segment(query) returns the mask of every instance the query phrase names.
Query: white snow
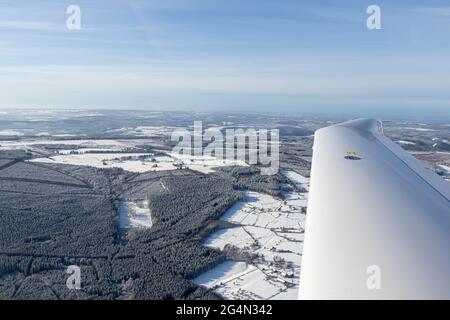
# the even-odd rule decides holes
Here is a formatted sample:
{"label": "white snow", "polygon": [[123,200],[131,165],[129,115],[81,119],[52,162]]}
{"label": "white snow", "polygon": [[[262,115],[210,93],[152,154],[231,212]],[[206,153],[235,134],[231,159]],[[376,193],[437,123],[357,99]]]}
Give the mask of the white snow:
{"label": "white snow", "polygon": [[62,155],[75,154],[80,154],[89,153],[102,152],[100,153],[109,152],[113,153],[115,152],[119,152],[124,149],[118,147],[114,147],[112,148],[88,148],[70,149],[58,150],[58,154]]}
{"label": "white snow", "polygon": [[186,167],[193,170],[207,174],[214,172],[214,167],[233,166],[249,166],[244,161],[236,160],[218,159],[214,157],[210,156],[195,156],[176,153],[172,151],[169,155],[174,159],[181,163]]}
{"label": "white snow", "polygon": [[201,284],[209,288],[213,288],[219,285],[223,285],[223,284],[251,271],[255,270],[255,267],[244,262],[227,261],[220,264],[214,268],[204,273],[193,280],[196,283]]}
{"label": "white snow", "polygon": [[[152,157],[151,153],[136,153],[122,152],[128,150],[138,144],[143,144],[147,140],[64,140],[42,139],[28,139],[21,141],[5,141],[0,147],[1,149],[29,148],[38,145],[62,145],[61,149],[56,151],[58,153],[53,156],[34,159],[31,161],[40,162],[44,162],[91,166],[99,168],[110,168],[114,167],[121,168],[133,172],[139,172],[169,170],[175,170],[180,167],[187,168],[206,174],[214,172],[214,168],[224,166],[248,166],[244,161],[228,160],[222,160],[209,156],[200,156],[182,155],[172,152],[169,153],[165,156],[158,156]],[[78,148],[71,149],[63,148],[70,145],[76,145]],[[147,159],[138,159],[137,156],[147,156]],[[132,157],[126,160],[125,157]]]}
{"label": "white snow", "polygon": [[[27,140],[13,141],[8,141],[1,144],[10,148],[15,147],[23,148],[24,147],[38,145],[76,145],[80,148],[87,147],[91,147],[93,148],[103,146],[103,147],[108,146],[120,146],[124,148],[132,146],[135,140],[110,140],[106,139],[102,140],[65,140],[43,139],[25,139]],[[65,135],[53,135],[56,136],[73,136],[64,134]],[[145,140],[141,140],[140,144],[141,143],[145,143]]]}
{"label": "white snow", "polygon": [[129,135],[140,136],[145,137],[145,136],[149,137],[162,136],[171,136],[172,132],[180,128],[165,126],[139,126],[137,127],[126,127],[108,130],[107,132],[114,133],[119,133],[123,135]]}
{"label": "white snow", "polygon": [[283,170],[281,173],[284,175],[294,183],[300,190],[305,189],[303,190],[309,191],[309,183],[310,179],[301,175],[294,171],[290,170]]}
{"label": "white snow", "polygon": [[60,134],[55,134],[51,136],[58,137],[75,137],[78,135],[73,134],[64,133]]}
{"label": "white snow", "polygon": [[22,136],[25,135],[21,132],[17,130],[7,129],[3,129],[5,130],[0,130],[0,136]]}
{"label": "white snow", "polygon": [[210,270],[193,280],[196,283],[204,286],[213,290],[226,299],[237,300],[250,300],[287,299],[296,299],[298,292],[298,288],[294,287],[286,288],[284,284],[278,279],[268,280],[265,271],[243,262],[238,262],[228,261]]}
{"label": "white snow", "polygon": [[[150,171],[175,170],[176,168],[173,164],[173,160],[164,156],[151,157],[151,154],[147,153],[86,153],[82,154],[76,154],[58,155],[47,158],[37,158],[30,161],[37,162],[58,163],[89,166],[100,168],[121,168],[133,172],[138,172],[140,173]],[[140,156],[148,156],[148,158],[144,160],[137,159]],[[124,159],[127,157],[131,157],[131,159]],[[155,162],[152,161],[153,158]]]}
{"label": "white snow", "polygon": [[[220,265],[195,279],[196,283],[212,289],[227,299],[295,299],[297,295],[300,270],[305,214],[302,213],[302,208],[307,206],[307,193],[289,191],[284,194],[284,199],[278,199],[265,194],[254,192],[248,192],[245,201],[237,203],[224,214],[220,219],[232,223],[233,227],[219,230],[213,233],[205,240],[204,245],[222,250],[228,244],[248,252],[258,254],[258,258],[252,262],[252,268],[244,268],[242,264],[238,265],[234,262]],[[284,174],[289,177],[292,182],[301,186],[300,190],[308,190],[308,179],[292,171],[285,171]]]}
{"label": "white snow", "polygon": [[428,128],[412,127],[405,127],[402,129],[410,130],[414,130],[418,131],[427,132],[436,131],[433,129]]}
{"label": "white snow", "polygon": [[[164,170],[176,170],[178,165],[182,164],[186,168],[208,174],[214,171],[215,167],[230,165],[247,165],[237,161],[220,161],[213,158],[206,158],[185,156],[183,157],[175,156],[172,153],[167,156],[158,156],[152,157],[151,153],[123,153],[119,152],[103,153],[105,151],[113,151],[117,148],[83,148],[81,149],[60,150],[58,155],[53,156],[46,158],[38,158],[30,161],[36,162],[59,163],[75,165],[82,165],[100,168],[110,168],[115,167],[124,169],[133,172],[159,171]],[[147,159],[138,159],[139,156],[147,156]],[[86,153],[98,151],[104,151],[100,153]],[[70,154],[74,151],[81,154]],[[131,157],[131,159],[124,159],[127,157]]]}
{"label": "white snow", "polygon": [[445,177],[449,177],[450,175],[450,167],[445,165],[439,165],[437,166],[438,168],[438,172],[442,174]]}
{"label": "white snow", "polygon": [[148,201],[141,201],[137,203],[128,201],[121,201],[119,207],[120,224],[120,228],[148,228],[152,227],[152,222],[151,213],[148,205]]}
{"label": "white snow", "polygon": [[410,141],[403,140],[400,140],[396,141],[397,143],[405,145],[415,145],[415,143]]}
{"label": "white snow", "polygon": [[238,228],[233,228],[223,229],[215,232],[209,237],[205,240],[204,244],[209,247],[221,249],[222,250],[226,244],[230,244],[238,246],[248,247],[252,245],[254,241],[250,236],[250,235],[246,233],[244,229],[240,227],[236,227]]}

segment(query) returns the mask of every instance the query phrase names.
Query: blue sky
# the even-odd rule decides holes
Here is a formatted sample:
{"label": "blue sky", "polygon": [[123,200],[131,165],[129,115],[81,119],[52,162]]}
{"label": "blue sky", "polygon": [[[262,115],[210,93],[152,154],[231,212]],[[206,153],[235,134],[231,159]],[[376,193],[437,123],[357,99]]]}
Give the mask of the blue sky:
{"label": "blue sky", "polygon": [[[445,1],[372,1],[230,0],[175,0],[143,1],[137,0],[43,1],[0,0],[0,107],[109,108],[159,109],[282,112],[329,112],[342,113],[421,112],[450,115],[450,3]],[[66,29],[66,7],[74,3],[81,8],[82,30],[72,31]],[[369,31],[366,27],[366,9],[371,3],[381,7],[382,30]]]}

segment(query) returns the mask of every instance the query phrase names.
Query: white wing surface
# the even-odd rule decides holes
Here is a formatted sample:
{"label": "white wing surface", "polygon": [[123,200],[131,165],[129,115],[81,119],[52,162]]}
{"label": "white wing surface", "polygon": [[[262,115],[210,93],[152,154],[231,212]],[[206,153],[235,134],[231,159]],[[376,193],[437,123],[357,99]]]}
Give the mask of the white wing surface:
{"label": "white wing surface", "polygon": [[450,185],[436,174],[425,168],[414,158],[383,135],[381,122],[370,119],[360,119],[318,130],[315,135],[308,207],[300,284],[300,299],[450,299]]}

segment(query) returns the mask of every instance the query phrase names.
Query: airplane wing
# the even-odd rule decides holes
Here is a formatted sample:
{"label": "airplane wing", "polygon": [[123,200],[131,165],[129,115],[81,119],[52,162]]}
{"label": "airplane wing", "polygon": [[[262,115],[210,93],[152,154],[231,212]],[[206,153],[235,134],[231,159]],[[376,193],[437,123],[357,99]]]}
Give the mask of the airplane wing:
{"label": "airplane wing", "polygon": [[299,299],[450,299],[450,184],[430,170],[424,168],[416,159],[383,135],[381,121],[369,119],[359,119],[318,130],[315,134],[308,206],[300,283]]}

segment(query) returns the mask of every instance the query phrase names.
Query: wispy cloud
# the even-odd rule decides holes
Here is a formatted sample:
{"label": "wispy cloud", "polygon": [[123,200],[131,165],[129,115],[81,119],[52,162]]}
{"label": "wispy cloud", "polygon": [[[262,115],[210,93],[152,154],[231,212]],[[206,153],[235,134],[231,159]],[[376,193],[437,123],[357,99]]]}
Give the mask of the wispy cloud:
{"label": "wispy cloud", "polygon": [[356,95],[389,96],[414,94],[426,96],[441,95],[450,85],[450,76],[445,68],[441,72],[422,70],[409,71],[402,74],[382,73],[337,72],[317,74],[316,69],[307,70],[294,75],[287,75],[282,72],[273,72],[257,75],[252,71],[245,75],[238,70],[211,70],[207,65],[169,69],[165,68],[144,68],[137,66],[120,67],[116,66],[93,66],[71,65],[64,66],[0,67],[0,100],[11,96],[11,92],[19,91],[26,95],[33,95],[33,93],[77,91],[85,95],[100,96],[105,94],[127,96],[134,94],[144,96],[162,92],[174,94],[189,93],[201,94],[216,93],[230,94],[235,93],[249,94],[306,95]]}
{"label": "wispy cloud", "polygon": [[381,0],[383,31],[368,31],[366,27],[366,6],[357,0],[347,0],[336,4],[330,0],[320,0],[312,2],[293,0],[179,0],[167,1],[121,0],[75,1],[82,9],[82,31],[72,32],[66,29],[66,6],[72,2],[58,1],[0,1],[0,15],[7,18],[0,21],[0,105],[60,105],[77,107],[81,104],[93,107],[105,105],[191,105],[202,104],[276,107],[284,104],[327,105],[361,104],[400,105],[424,103],[444,104],[450,85],[450,44],[444,31],[450,27],[450,19],[440,19],[450,15],[450,6],[439,7],[435,2],[416,7],[396,1]]}
{"label": "wispy cloud", "polygon": [[64,24],[58,24],[46,22],[32,21],[12,21],[4,20],[0,22],[0,29],[13,30],[37,31],[60,31],[64,30],[65,26]]}
{"label": "wispy cloud", "polygon": [[446,17],[450,17],[450,6],[444,7],[433,7],[427,6],[429,7],[415,7],[415,11],[417,12],[435,16]]}

